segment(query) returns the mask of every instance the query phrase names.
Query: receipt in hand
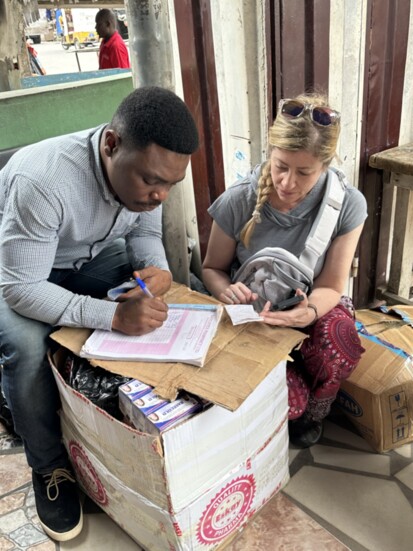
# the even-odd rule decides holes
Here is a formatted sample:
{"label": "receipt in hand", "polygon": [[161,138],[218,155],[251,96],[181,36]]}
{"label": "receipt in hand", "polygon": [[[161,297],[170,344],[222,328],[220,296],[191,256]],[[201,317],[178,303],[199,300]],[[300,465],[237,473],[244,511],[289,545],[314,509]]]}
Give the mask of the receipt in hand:
{"label": "receipt in hand", "polygon": [[250,322],[264,321],[262,317],[255,311],[252,305],[226,305],[225,308],[232,321],[233,325],[237,325]]}

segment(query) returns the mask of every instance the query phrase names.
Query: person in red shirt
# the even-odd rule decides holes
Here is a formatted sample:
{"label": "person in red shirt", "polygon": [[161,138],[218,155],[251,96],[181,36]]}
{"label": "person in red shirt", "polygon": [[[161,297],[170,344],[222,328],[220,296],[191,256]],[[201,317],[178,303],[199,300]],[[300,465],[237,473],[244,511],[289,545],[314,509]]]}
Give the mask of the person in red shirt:
{"label": "person in red shirt", "polygon": [[126,46],[121,36],[117,30],[116,19],[114,12],[108,9],[100,9],[95,18],[96,27],[96,31],[101,39],[102,39],[99,52],[99,69],[126,68],[130,68],[129,54]]}

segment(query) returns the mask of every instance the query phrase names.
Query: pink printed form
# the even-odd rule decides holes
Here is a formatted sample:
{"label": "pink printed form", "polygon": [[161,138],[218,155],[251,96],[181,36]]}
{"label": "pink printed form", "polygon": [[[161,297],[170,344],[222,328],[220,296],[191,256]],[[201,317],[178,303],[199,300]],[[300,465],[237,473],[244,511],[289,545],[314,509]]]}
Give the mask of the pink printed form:
{"label": "pink printed form", "polygon": [[183,325],[188,315],[188,311],[176,310],[170,310],[168,313],[168,318],[164,325],[155,332],[139,337],[135,337],[134,342],[132,342],[118,333],[108,334],[100,344],[99,348],[101,353],[107,353],[123,355],[135,355],[139,356],[146,355],[167,355],[174,345],[180,329]]}

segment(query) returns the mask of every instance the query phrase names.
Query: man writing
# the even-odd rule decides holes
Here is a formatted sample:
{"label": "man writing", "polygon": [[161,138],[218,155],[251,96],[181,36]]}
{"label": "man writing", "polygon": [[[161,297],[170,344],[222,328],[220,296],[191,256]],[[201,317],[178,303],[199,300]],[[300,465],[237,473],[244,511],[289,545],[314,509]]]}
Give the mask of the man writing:
{"label": "man writing", "polygon": [[[73,134],[50,139],[27,147],[16,153],[0,173],[0,362],[3,366],[2,385],[12,414],[16,432],[21,436],[32,472],[37,511],[43,528],[49,536],[59,541],[66,541],[76,536],[82,528],[82,514],[74,478],[62,443],[58,414],[59,396],[46,355],[49,335],[55,326],[85,327],[119,331],[131,335],[143,335],[162,325],[167,316],[167,305],[158,297],[169,289],[172,280],[162,243],[161,205],[172,187],[184,178],[191,154],[198,148],[198,134],[192,116],[182,100],[170,91],[155,86],[136,90],[124,99],[109,124]],[[155,298],[149,298],[138,288],[122,296],[122,303],[103,300],[108,290],[130,278],[133,274],[142,278]]]}
{"label": "man writing", "polygon": [[130,68],[129,54],[126,46],[121,36],[117,30],[116,15],[110,9],[101,9],[96,15],[95,19],[96,25],[96,31],[102,40],[99,51],[99,69],[126,68]]}

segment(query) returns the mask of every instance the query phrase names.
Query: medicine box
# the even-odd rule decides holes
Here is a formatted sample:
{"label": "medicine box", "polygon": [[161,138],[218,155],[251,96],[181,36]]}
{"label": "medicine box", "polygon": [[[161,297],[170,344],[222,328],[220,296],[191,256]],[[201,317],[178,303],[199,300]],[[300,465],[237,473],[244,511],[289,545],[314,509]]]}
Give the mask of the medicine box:
{"label": "medicine box", "polygon": [[[78,355],[91,331],[84,329],[62,328],[50,337],[62,346],[50,360],[61,396],[61,418],[64,442],[68,450],[78,478],[86,493],[146,550],[191,551],[210,551],[224,545],[288,480],[288,452],[286,362],[289,352],[305,338],[302,332],[254,323],[234,326],[228,316],[224,313],[209,350],[204,367],[198,368],[187,364],[90,360],[91,364],[143,382],[153,387],[158,395],[170,401],[175,400],[181,391],[214,404],[159,434],[151,434],[137,430],[115,419],[66,384],[59,372],[63,368],[68,351]],[[169,303],[214,303],[218,301],[174,283],[164,298]]]}
{"label": "medicine box", "polygon": [[216,404],[158,435],[140,432],[116,420],[66,384],[58,370],[64,365],[66,350],[61,348],[51,362],[62,400],[61,420],[64,441],[80,483],[86,493],[137,542],[146,549],[156,551],[163,549],[179,551],[213,550],[245,524],[288,480],[287,388],[285,378],[285,361],[278,364],[234,413]]}

